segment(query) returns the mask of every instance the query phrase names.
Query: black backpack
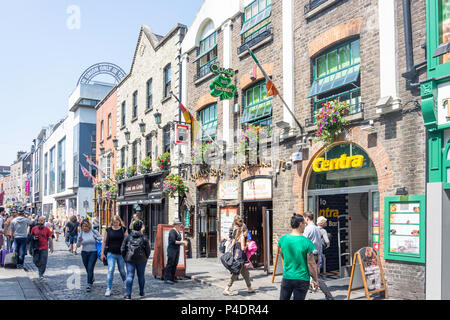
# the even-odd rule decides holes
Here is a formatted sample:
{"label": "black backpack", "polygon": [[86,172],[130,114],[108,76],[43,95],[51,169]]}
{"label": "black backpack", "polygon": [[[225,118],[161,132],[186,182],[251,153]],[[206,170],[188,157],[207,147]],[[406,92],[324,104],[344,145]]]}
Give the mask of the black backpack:
{"label": "black backpack", "polygon": [[145,255],[144,245],[144,241],[143,237],[133,237],[131,236],[129,241],[128,244],[127,256],[128,256],[130,261],[137,260],[141,260]]}

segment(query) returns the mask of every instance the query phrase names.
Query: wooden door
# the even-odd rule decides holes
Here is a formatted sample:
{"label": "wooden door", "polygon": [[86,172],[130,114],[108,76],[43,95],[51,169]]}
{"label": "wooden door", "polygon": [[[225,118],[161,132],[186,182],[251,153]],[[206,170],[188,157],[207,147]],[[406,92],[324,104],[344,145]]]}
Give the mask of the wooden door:
{"label": "wooden door", "polygon": [[208,216],[207,214],[208,220],[207,241],[207,256],[210,257],[217,257],[217,209],[215,206],[214,208],[210,207],[212,208],[208,208]]}
{"label": "wooden door", "polygon": [[251,261],[255,267],[260,266],[264,264],[264,253],[263,232],[262,209],[257,203],[249,203],[244,206],[244,221],[252,235],[252,239],[257,243],[258,249],[256,253],[251,257]]}

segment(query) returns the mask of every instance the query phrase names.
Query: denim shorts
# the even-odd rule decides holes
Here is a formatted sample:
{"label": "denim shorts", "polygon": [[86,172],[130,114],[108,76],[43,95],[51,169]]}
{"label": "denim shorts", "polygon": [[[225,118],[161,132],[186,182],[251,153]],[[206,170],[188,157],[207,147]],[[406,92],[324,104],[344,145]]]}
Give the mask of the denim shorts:
{"label": "denim shorts", "polygon": [[77,244],[78,235],[72,236],[69,235],[68,237],[70,245],[71,244]]}

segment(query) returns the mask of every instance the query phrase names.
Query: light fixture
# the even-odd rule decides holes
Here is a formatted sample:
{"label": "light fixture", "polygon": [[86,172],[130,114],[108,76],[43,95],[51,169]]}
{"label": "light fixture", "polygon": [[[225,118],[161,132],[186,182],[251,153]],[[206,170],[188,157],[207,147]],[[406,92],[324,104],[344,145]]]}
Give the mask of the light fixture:
{"label": "light fixture", "polygon": [[116,138],[112,139],[113,145],[116,150],[118,147],[118,140],[119,139]]}
{"label": "light fixture", "polygon": [[276,123],[276,126],[287,131],[288,130],[290,129],[290,124],[288,122],[282,121],[280,121]]}
{"label": "light fixture", "polygon": [[161,119],[161,113],[156,110],[156,112],[154,114],[155,122],[158,126],[160,125],[162,120]]}
{"label": "light fixture", "polygon": [[106,149],[102,146],[101,145],[99,149],[102,154],[103,154],[105,150]]}
{"label": "light fixture", "polygon": [[446,42],[438,46],[434,53],[433,58],[436,58],[441,56],[450,52],[450,41],[448,42]]}
{"label": "light fixture", "polygon": [[124,131],[125,138],[127,142],[128,143],[130,139],[130,133],[128,129],[126,129],[125,133]]}
{"label": "light fixture", "polygon": [[139,124],[141,134],[144,135],[146,130],[146,125],[143,119],[141,119],[141,122]]}
{"label": "light fixture", "polygon": [[406,187],[400,187],[402,188],[397,188],[396,193],[397,196],[408,195],[408,191]]}

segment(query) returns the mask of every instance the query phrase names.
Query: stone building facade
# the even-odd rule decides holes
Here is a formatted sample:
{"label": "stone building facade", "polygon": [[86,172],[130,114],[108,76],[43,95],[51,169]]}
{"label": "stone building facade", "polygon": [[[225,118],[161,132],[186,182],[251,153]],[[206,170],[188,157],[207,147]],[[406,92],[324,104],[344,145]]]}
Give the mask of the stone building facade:
{"label": "stone building facade", "polygon": [[[127,224],[131,222],[133,213],[140,211],[152,244],[155,240],[157,225],[170,223],[178,214],[178,201],[165,196],[162,191],[163,181],[167,174],[177,172],[178,159],[175,155],[179,153],[179,149],[172,143],[173,139],[175,123],[179,118],[179,106],[172,94],[178,97],[179,93],[179,50],[187,28],[182,25],[177,25],[165,36],[155,35],[148,26],[143,25],[140,31],[132,66],[130,72],[117,86],[117,136],[118,142],[117,155],[117,169],[126,169],[136,165],[138,172],[134,176],[119,180],[118,212]],[[157,157],[165,153],[171,154],[171,167],[166,170],[161,170],[157,165]],[[152,162],[152,172],[145,174],[139,171],[140,164],[147,156]]]}

